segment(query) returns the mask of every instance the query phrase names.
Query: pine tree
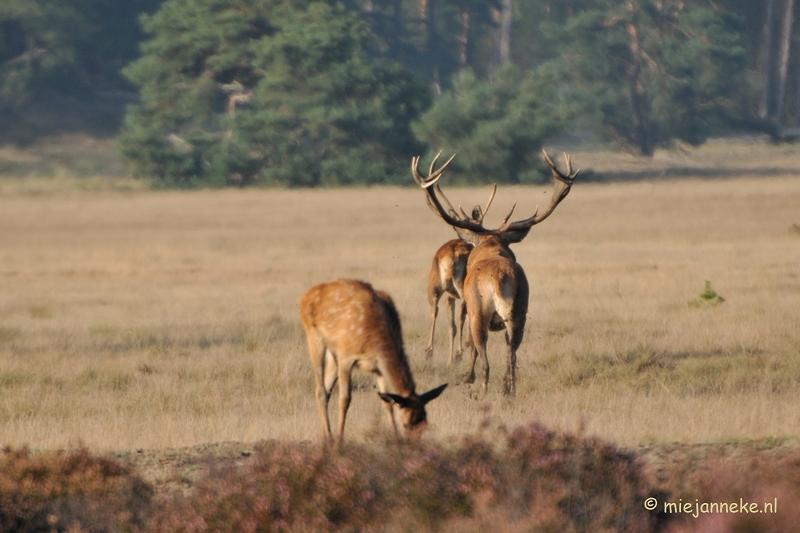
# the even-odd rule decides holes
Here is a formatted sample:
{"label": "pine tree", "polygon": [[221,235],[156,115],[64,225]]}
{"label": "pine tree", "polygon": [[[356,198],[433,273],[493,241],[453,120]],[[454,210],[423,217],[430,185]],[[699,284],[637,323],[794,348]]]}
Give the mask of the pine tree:
{"label": "pine tree", "polygon": [[145,27],[154,37],[144,45],[145,55],[126,70],[130,78],[141,87],[142,104],[131,109],[121,142],[124,153],[135,163],[138,171],[174,184],[210,183],[244,185],[255,183],[299,186],[398,181],[411,155],[419,150],[410,129],[410,123],[429,102],[425,86],[401,66],[369,56],[367,27],[357,14],[334,2],[273,0],[167,0],[154,16],[145,18]]}
{"label": "pine tree", "polygon": [[555,84],[543,73],[526,75],[511,64],[498,70],[493,82],[481,81],[472,71],[466,70],[455,80],[453,90],[445,93],[415,125],[416,134],[433,149],[459,153],[447,172],[457,181],[472,183],[484,183],[488,180],[507,183],[528,183],[541,181],[544,175],[539,172],[541,148],[546,139],[565,130],[566,124],[559,108],[553,105]]}
{"label": "pine tree", "polygon": [[596,2],[567,19],[564,25],[549,25],[548,30],[550,37],[559,40],[559,58],[549,65],[550,69],[561,71],[567,85],[564,97],[577,111],[575,118],[632,152],[650,156],[657,145],[677,139],[696,144],[704,140],[712,126],[722,124],[731,116],[741,116],[736,95],[749,85],[745,82],[745,50],[741,43],[742,21],[728,13],[716,10],[703,4],[683,1],[617,0],[610,9],[607,2]]}

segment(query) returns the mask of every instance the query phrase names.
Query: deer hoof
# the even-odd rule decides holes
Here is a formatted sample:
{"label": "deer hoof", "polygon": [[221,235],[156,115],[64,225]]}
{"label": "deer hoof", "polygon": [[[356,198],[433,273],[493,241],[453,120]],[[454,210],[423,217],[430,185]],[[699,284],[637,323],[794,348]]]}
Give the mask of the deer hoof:
{"label": "deer hoof", "polygon": [[512,380],[507,377],[505,377],[503,381],[503,395],[508,396],[515,396],[516,391],[515,388],[515,384]]}
{"label": "deer hoof", "polygon": [[473,373],[469,373],[465,378],[464,382],[468,384],[471,384],[475,382],[475,374]]}

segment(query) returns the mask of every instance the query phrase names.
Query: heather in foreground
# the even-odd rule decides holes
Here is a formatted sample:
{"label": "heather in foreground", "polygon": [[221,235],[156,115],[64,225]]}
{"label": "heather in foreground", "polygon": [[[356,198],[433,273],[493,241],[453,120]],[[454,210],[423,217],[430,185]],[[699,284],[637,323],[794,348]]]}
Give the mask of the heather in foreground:
{"label": "heather in foreground", "polygon": [[84,449],[66,452],[35,454],[26,449],[14,450],[7,447],[0,456],[0,532],[24,532],[28,533],[65,531],[76,532],[122,532],[141,531],[151,516],[153,489],[133,472],[133,468],[110,459],[95,457]]}
{"label": "heather in foreground", "polygon": [[[346,444],[337,450],[306,441],[263,441],[246,458],[215,460],[212,455],[202,455],[209,468],[183,491],[160,486],[159,490],[144,482],[135,468],[117,460],[94,456],[85,450],[35,453],[7,448],[0,459],[0,532],[244,532],[392,532],[401,531],[478,533],[483,531],[512,532],[662,532],[673,533],[763,531],[786,533],[796,530],[800,500],[800,452],[793,446],[770,447],[764,442],[693,445],[662,445],[636,455],[599,440],[551,431],[536,423],[510,430],[494,427],[491,436],[471,436],[452,446],[434,442],[406,443],[374,436],[369,444]],[[757,513],[705,512],[703,503],[741,501],[778,504]],[[699,514],[667,506],[678,502],[695,506]],[[658,502],[651,511],[646,510],[647,500]]]}
{"label": "heather in foreground", "polygon": [[153,532],[237,531],[402,531],[480,530],[491,522],[494,530],[591,531],[650,531],[652,518],[641,506],[647,486],[635,457],[602,442],[551,432],[536,424],[509,431],[503,443],[492,445],[482,439],[468,438],[458,447],[448,448],[432,444],[423,445],[388,442],[378,448],[350,444],[339,451],[331,451],[314,444],[270,441],[260,444],[247,468],[214,470],[196,485],[194,493],[161,509],[153,519]]}

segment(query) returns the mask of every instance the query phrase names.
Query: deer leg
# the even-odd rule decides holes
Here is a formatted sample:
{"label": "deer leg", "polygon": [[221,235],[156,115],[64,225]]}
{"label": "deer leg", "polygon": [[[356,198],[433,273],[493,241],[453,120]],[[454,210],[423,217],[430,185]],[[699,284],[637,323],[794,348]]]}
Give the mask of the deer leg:
{"label": "deer leg", "polygon": [[473,344],[473,359],[468,378],[469,383],[474,382],[474,367],[478,356],[480,355],[482,361],[483,387],[485,393],[488,389],[489,371],[489,366],[487,352],[488,330],[484,325],[479,315],[474,316],[470,313],[470,329],[472,334]]}
{"label": "deer leg", "polygon": [[438,314],[438,305],[441,293],[437,291],[429,294],[429,301],[431,305],[431,327],[429,341],[425,351],[426,359],[431,359],[433,355],[434,336],[437,316]]}
{"label": "deer leg", "polygon": [[[457,350],[455,354],[455,361],[458,362],[461,360],[463,352],[463,339],[464,327],[467,317],[467,313],[466,302],[462,300],[460,310],[458,336],[459,345]],[[471,334],[468,328],[467,333],[467,346],[469,347],[472,345],[471,340]]]}
{"label": "deer leg", "polygon": [[506,321],[506,340],[508,352],[507,370],[504,380],[504,393],[512,396],[516,395],[517,351],[523,339],[525,320],[523,315],[520,321],[520,317],[510,321]]}
{"label": "deer leg", "polygon": [[471,356],[471,361],[470,368],[465,378],[465,382],[469,384],[474,383],[475,379],[475,366],[478,356],[478,352],[477,347],[473,344],[471,352],[472,358]]}
{"label": "deer leg", "polygon": [[506,330],[505,337],[508,352],[507,355],[507,366],[506,373],[503,380],[503,394],[506,395],[515,396],[516,392],[515,386],[516,378],[516,348],[513,344],[508,332]]}
{"label": "deer leg", "polygon": [[307,336],[310,356],[315,378],[315,393],[317,404],[319,417],[324,438],[331,440],[332,436],[328,411],[328,405],[332,389],[333,383],[328,384],[328,378],[332,368],[335,377],[336,375],[336,361],[332,353],[325,347],[323,342],[319,335],[314,331],[308,331]]}
{"label": "deer leg", "polygon": [[[466,330],[467,336],[465,344],[466,348],[473,348],[474,345],[471,328],[468,326]],[[465,303],[462,308],[462,315],[461,319],[462,321],[462,325],[468,318],[468,311]],[[463,324],[462,328],[463,330]]]}
{"label": "deer leg", "polygon": [[449,332],[450,344],[450,349],[448,361],[448,365],[452,365],[454,360],[455,341],[456,333],[455,310],[455,299],[451,294],[446,294],[446,300]]}
{"label": "deer leg", "polygon": [[351,374],[353,365],[355,361],[346,367],[339,366],[338,378],[339,382],[339,402],[340,414],[338,439],[341,444],[342,441],[346,418],[346,414],[351,401]]}

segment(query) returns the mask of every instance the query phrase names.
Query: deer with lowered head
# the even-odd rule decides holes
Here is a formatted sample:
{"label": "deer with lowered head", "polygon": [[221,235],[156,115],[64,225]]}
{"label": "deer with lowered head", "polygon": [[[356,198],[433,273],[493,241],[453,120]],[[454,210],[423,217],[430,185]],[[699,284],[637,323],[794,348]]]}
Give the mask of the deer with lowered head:
{"label": "deer with lowered head", "polygon": [[[448,326],[450,345],[448,365],[461,359],[463,348],[463,335],[464,325],[467,313],[466,304],[463,300],[463,287],[467,266],[467,261],[473,245],[460,236],[462,229],[453,227],[460,238],[447,241],[437,251],[432,262],[428,283],[428,300],[431,307],[431,327],[429,339],[425,352],[428,359],[432,358],[433,352],[434,336],[440,298],[444,295],[447,308]],[[484,208],[479,205],[474,207],[470,217],[462,211],[463,217],[477,223],[481,224],[492,202],[496,189],[495,186]],[[456,300],[462,300],[460,308],[458,328],[456,328],[455,312]],[[460,216],[448,203],[449,214],[458,220]],[[458,334],[458,348],[455,347],[455,340]],[[471,345],[469,334],[467,345]]]}
{"label": "deer with lowered head", "polygon": [[504,331],[507,348],[507,367],[503,382],[503,393],[509,395],[516,395],[516,353],[522,341],[528,306],[529,286],[524,271],[517,261],[509,245],[522,241],[533,226],[545,220],[568,194],[579,171],[572,172],[571,158],[565,153],[566,174],[560,172],[548,154],[544,151],[544,160],[552,171],[554,188],[552,197],[546,209],[540,213],[538,207],[531,217],[509,223],[515,204],[497,229],[489,229],[467,217],[454,217],[441,203],[451,206],[436,182],[453,159],[455,154],[437,170],[435,166],[441,151],[432,161],[427,177],[419,172],[419,156],[412,158],[412,174],[415,180],[426,192],[429,205],[446,223],[461,230],[458,235],[475,245],[469,255],[463,289],[473,346],[471,367],[467,376],[467,383],[474,383],[476,358],[481,357],[483,370],[483,391],[488,391],[489,365],[486,346],[489,331]]}
{"label": "deer with lowered head", "polygon": [[379,396],[383,401],[391,424],[398,435],[399,433],[395,419],[395,407],[404,430],[411,439],[418,437],[427,424],[425,405],[440,395],[447,383],[423,394],[417,394],[415,385],[404,349],[399,315],[391,297],[385,292],[376,290],[368,283],[356,280],[340,280],[315,285],[302,296],[300,303],[301,320],[305,330],[316,384],[315,394],[324,437],[329,441],[333,440],[328,413],[328,405],[334,384],[339,381],[339,419],[338,442],[342,442],[346,416],[351,400],[351,374],[354,369],[375,375]]}

